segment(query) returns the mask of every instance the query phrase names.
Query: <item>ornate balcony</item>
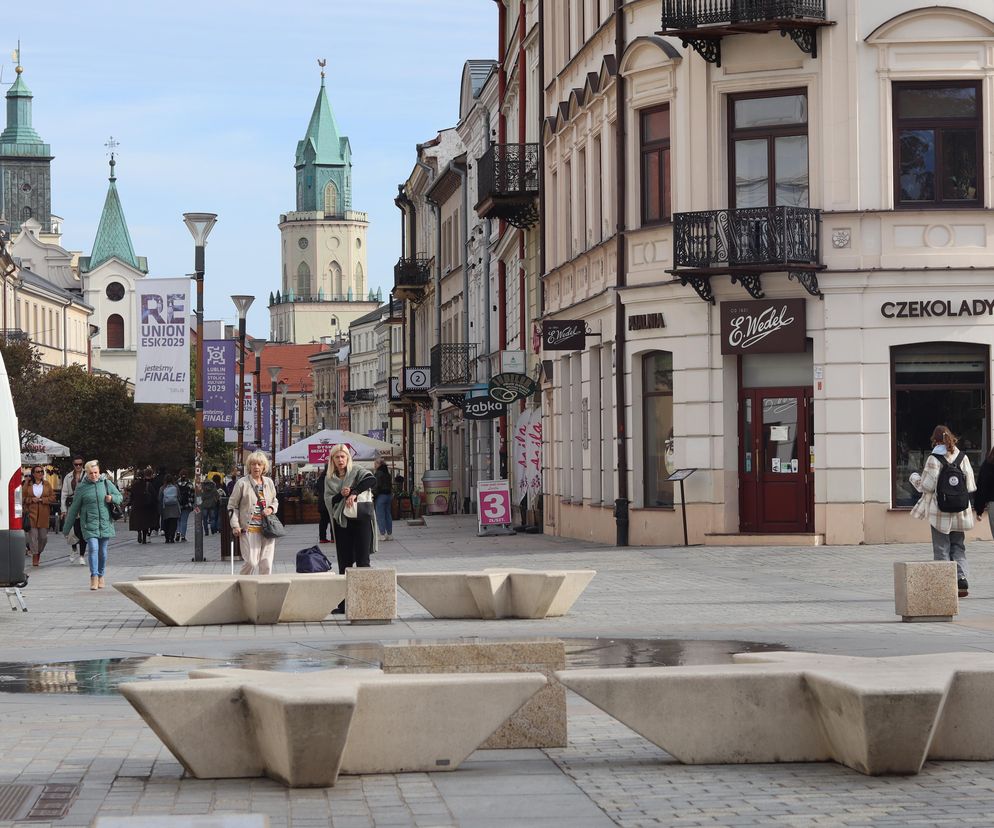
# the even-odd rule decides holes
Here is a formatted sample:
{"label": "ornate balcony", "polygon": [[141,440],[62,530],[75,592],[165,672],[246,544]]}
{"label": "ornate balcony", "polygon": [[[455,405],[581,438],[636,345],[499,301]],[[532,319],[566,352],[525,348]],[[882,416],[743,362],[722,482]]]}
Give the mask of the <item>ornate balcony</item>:
{"label": "ornate balcony", "polygon": [[475,364],[477,348],[477,344],[459,343],[448,343],[433,346],[430,353],[430,367],[431,387],[436,388],[442,386],[469,386],[475,382]]}
{"label": "ornate balcony", "polygon": [[659,34],[680,38],[684,47],[690,46],[709,62],[721,66],[721,39],[729,35],[778,31],[785,37],[789,36],[803,52],[817,58],[817,28],[835,24],[826,19],[825,0],[662,0],[662,29]]}
{"label": "ornate balcony", "polygon": [[811,295],[820,296],[816,272],[825,268],[820,259],[820,210],[808,208],[777,206],[679,213],[674,214],[673,240],[673,269],[668,271],[685,285],[689,283],[704,300],[714,303],[709,279],[716,275],[730,275],[733,282],[739,281],[753,298],[763,298],[761,273],[788,271],[790,278],[797,279]]}
{"label": "ornate balcony", "polygon": [[535,225],[539,218],[538,203],[540,170],[539,165],[539,148],[537,144],[494,144],[478,161],[478,202],[474,208],[480,217],[505,220],[517,228],[526,229]]}
{"label": "ornate balcony", "polygon": [[409,258],[401,257],[395,266],[394,271],[395,280],[394,295],[397,299],[412,301],[416,304],[424,298],[431,276],[432,259],[423,253]]}
{"label": "ornate balcony", "polygon": [[375,394],[374,389],[350,389],[344,393],[344,401],[346,404],[367,403],[371,403],[375,401]]}

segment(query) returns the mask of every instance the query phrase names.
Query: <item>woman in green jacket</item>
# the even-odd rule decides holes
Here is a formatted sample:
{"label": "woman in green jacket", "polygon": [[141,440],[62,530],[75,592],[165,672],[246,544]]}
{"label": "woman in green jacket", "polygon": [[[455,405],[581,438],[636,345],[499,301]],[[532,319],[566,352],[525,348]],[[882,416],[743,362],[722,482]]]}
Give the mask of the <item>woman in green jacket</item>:
{"label": "woman in green jacket", "polygon": [[85,473],[76,490],[64,524],[71,529],[75,520],[79,516],[84,539],[87,549],[90,568],[90,590],[103,588],[109,538],[117,536],[110,512],[110,503],[122,504],[123,495],[112,481],[101,475],[98,461],[92,459],[84,467]]}

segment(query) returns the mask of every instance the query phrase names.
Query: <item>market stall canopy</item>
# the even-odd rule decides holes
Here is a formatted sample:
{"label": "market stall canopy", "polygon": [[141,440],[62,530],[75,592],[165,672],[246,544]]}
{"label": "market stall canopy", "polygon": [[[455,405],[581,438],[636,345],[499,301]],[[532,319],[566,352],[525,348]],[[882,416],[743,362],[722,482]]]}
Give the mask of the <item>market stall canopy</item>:
{"label": "market stall canopy", "polygon": [[325,464],[330,449],[340,442],[349,446],[356,460],[373,460],[379,457],[388,457],[401,452],[398,447],[390,443],[346,430],[324,429],[297,442],[278,452],[276,456],[276,463],[304,463]]}
{"label": "market stall canopy", "polygon": [[38,435],[34,435],[22,445],[22,464],[45,464],[50,463],[52,457],[67,457],[71,454],[69,448],[45,437]]}

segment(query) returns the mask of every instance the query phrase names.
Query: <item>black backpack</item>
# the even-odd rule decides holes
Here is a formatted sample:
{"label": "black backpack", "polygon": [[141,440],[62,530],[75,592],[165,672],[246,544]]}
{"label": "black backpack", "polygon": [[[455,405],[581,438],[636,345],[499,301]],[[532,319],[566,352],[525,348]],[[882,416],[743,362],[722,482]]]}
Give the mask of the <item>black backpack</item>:
{"label": "black backpack", "polygon": [[970,503],[970,496],[967,490],[966,478],[960,469],[965,453],[960,451],[955,461],[950,462],[943,457],[936,488],[936,500],[939,511],[950,513],[957,513],[966,510]]}

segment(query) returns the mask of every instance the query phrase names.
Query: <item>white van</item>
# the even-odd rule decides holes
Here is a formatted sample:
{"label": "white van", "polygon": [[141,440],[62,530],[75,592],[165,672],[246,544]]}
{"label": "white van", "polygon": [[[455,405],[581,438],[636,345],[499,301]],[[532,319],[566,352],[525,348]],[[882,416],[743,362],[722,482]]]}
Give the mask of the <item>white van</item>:
{"label": "white van", "polygon": [[0,353],[0,484],[3,490],[0,496],[0,585],[24,584],[25,537],[23,529],[21,490],[22,476],[19,429],[10,389],[9,380],[2,356]]}

